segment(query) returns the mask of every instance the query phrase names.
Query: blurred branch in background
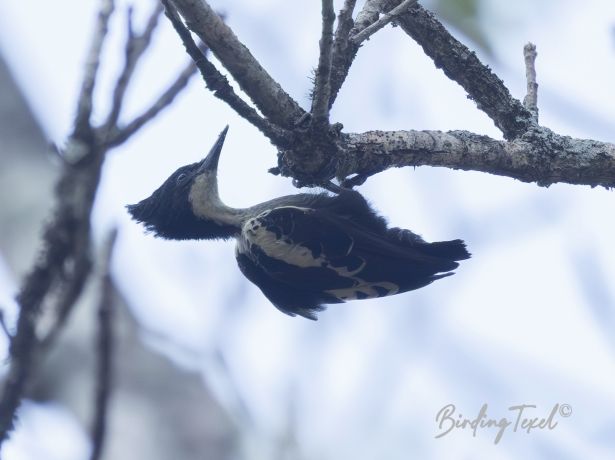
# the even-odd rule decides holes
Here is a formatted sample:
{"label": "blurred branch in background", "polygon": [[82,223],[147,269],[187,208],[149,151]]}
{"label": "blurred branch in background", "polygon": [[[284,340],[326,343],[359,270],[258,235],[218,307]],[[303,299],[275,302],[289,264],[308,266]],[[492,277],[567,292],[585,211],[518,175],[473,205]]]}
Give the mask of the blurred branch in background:
{"label": "blurred branch in background", "polygon": [[[9,349],[10,363],[0,402],[0,445],[5,441],[14,424],[15,415],[39,354],[49,349],[50,339],[66,322],[89,277],[91,265],[91,235],[90,218],[104,160],[108,151],[127,139],[162,109],[170,104],[185,86],[196,68],[192,65],[177,78],[161,104],[157,103],[144,113],[150,114],[141,120],[136,128],[125,129],[134,125],[134,121],[123,126],[118,123],[123,99],[134,69],[150,42],[151,36],[161,10],[158,6],[154,9],[143,34],[134,34],[130,20],[126,49],[126,60],[115,87],[112,108],[104,123],[95,127],[91,120],[94,111],[93,94],[100,64],[100,59],[114,5],[113,0],[102,0],[85,70],[73,130],[62,152],[62,167],[55,193],[55,209],[43,233],[42,249],[36,262],[23,283],[17,298],[20,309],[15,333]],[[39,322],[43,310],[56,312],[56,320],[46,339],[42,338]]]}
{"label": "blurred branch in background", "polygon": [[113,325],[114,305],[116,294],[116,290],[111,273],[111,260],[117,235],[117,229],[113,229],[109,235],[103,250],[101,265],[100,298],[98,309],[98,321],[97,354],[98,358],[95,399],[95,411],[92,430],[92,441],[93,447],[90,460],[99,460],[102,456],[107,426],[109,400],[113,383],[113,356],[114,352],[113,333]]}

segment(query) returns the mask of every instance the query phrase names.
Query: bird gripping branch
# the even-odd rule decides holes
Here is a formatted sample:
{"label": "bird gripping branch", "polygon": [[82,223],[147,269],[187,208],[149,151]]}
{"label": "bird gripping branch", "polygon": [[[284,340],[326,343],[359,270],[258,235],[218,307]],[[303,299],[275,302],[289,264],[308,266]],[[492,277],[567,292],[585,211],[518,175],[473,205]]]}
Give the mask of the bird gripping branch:
{"label": "bird gripping branch", "polygon": [[179,240],[194,239],[236,239],[236,259],[242,273],[260,289],[273,305],[288,315],[316,319],[316,313],[324,309],[324,305],[397,294],[423,287],[438,279],[452,275],[459,261],[470,257],[462,240],[428,243],[409,230],[388,227],[386,221],[378,215],[358,192],[346,189],[336,195],[303,193],[276,198],[247,208],[237,209],[226,206],[219,198],[217,180],[218,161],[229,126],[221,133],[206,158],[200,162],[179,168],[149,197],[136,204],[127,206],[129,213],[157,237]]}

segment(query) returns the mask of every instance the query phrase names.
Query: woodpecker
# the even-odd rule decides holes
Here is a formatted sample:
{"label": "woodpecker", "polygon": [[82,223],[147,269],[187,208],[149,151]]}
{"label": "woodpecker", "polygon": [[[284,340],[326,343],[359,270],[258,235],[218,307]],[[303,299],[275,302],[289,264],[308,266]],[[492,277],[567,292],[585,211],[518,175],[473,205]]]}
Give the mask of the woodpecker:
{"label": "woodpecker", "polygon": [[317,312],[324,310],[324,305],[356,300],[394,295],[426,286],[436,280],[452,275],[459,261],[471,257],[461,239],[429,243],[409,230],[388,227],[386,221],[375,212],[359,192],[343,189],[337,194],[298,194],[280,197],[243,209],[227,207],[218,195],[217,170],[220,155],[227,132],[227,125],[204,160],[178,169],[149,197],[127,208],[133,219],[144,225],[147,231],[163,239],[185,240],[236,239],[236,259],[242,273],[282,312],[292,316],[299,315],[315,321]]}

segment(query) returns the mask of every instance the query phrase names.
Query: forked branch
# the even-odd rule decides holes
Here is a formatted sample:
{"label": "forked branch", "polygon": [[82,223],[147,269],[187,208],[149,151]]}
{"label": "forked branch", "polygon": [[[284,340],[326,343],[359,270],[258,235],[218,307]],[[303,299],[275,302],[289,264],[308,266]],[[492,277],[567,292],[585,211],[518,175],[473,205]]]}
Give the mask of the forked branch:
{"label": "forked branch", "polygon": [[[25,279],[17,296],[17,302],[20,308],[16,326],[9,348],[9,365],[0,400],[0,445],[5,441],[14,424],[15,416],[27,382],[32,376],[34,364],[41,353],[47,349],[68,318],[90,275],[91,259],[91,235],[90,218],[106,153],[126,140],[148,121],[170,104],[196,70],[192,63],[145,113],[123,126],[119,124],[123,99],[137,62],[149,44],[160,10],[156,7],[143,34],[135,34],[130,25],[125,62],[113,92],[111,110],[104,123],[98,126],[92,125],[93,103],[92,96],[96,85],[102,50],[107,34],[109,20],[114,8],[114,0],[101,0],[99,14],[91,44],[79,97],[73,130],[62,153],[63,164],[54,199],[54,211],[44,230],[41,250],[36,262]],[[39,323],[44,307],[55,314],[55,320],[46,335],[40,336]]]}
{"label": "forked branch", "polygon": [[[275,171],[294,178],[299,185],[320,184],[336,176],[345,185],[353,185],[386,168],[410,165],[428,165],[482,171],[546,185],[557,182],[612,187],[615,183],[615,169],[612,144],[563,136],[538,125],[534,63],[531,49],[526,49],[526,63],[528,71],[528,95],[524,103],[513,97],[500,78],[478,59],[475,53],[453,37],[431,12],[426,10],[415,0],[366,0],[354,19],[355,0],[345,0],[337,18],[337,24],[331,45],[332,22],[331,1],[323,0],[323,28],[319,63],[312,106],[312,115],[318,115],[312,126],[323,131],[319,137],[311,130],[298,130],[293,122],[306,119],[305,112],[296,109],[295,103],[263,69],[230,29],[213,11],[205,0],[171,0],[179,9],[189,27],[205,40],[219,59],[259,108],[265,120],[292,133],[291,142],[279,148],[278,165]],[[362,42],[392,20],[425,50],[424,51],[449,78],[461,85],[480,110],[484,111],[501,131],[506,141],[500,141],[471,133],[452,131],[447,133],[407,131],[384,133],[345,134],[340,130],[323,130],[329,125],[323,101],[327,100],[330,109],[347,75]],[[359,175],[348,181],[350,175]]]}

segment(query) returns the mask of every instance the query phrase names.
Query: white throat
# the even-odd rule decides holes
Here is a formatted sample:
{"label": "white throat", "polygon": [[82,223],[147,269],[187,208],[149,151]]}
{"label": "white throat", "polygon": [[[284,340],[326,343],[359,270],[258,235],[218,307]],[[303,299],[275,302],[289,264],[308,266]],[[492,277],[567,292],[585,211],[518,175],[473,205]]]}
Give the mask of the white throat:
{"label": "white throat", "polygon": [[218,193],[217,179],[214,172],[207,172],[196,177],[190,189],[189,196],[189,200],[194,214],[199,218],[213,221],[218,224],[231,225],[240,228],[245,220],[245,210],[232,208],[225,205],[221,200]]}

